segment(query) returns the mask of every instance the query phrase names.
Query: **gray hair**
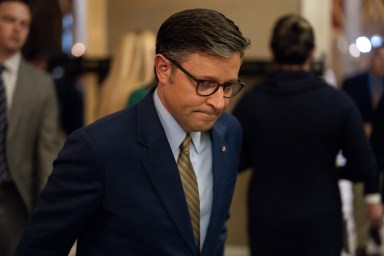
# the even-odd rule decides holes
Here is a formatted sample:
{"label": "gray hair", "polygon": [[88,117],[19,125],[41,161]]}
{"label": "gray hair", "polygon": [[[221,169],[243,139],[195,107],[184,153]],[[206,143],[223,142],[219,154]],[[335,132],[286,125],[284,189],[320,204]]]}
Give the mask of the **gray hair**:
{"label": "gray hair", "polygon": [[221,13],[208,9],[189,9],[174,14],[167,19],[160,27],[157,35],[156,44],[156,52],[165,55],[165,56],[181,62],[185,60],[189,54],[196,52],[203,52],[224,57],[229,57],[234,53],[239,53],[242,59],[245,50],[250,44],[250,40],[244,37],[238,27],[234,22],[226,17]]}

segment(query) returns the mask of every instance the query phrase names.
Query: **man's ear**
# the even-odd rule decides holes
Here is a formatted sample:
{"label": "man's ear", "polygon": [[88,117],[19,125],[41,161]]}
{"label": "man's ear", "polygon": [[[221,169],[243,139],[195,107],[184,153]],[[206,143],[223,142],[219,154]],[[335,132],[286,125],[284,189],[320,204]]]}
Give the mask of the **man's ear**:
{"label": "man's ear", "polygon": [[170,62],[162,55],[160,54],[156,54],[154,59],[154,63],[157,77],[160,83],[167,83],[171,75],[172,71],[172,66]]}
{"label": "man's ear", "polygon": [[316,50],[315,46],[310,52],[309,56],[310,56],[312,62],[315,58]]}
{"label": "man's ear", "polygon": [[310,69],[311,71],[311,65],[314,60],[315,60],[316,48],[313,48],[310,52],[307,59],[304,64],[304,68],[309,71]]}

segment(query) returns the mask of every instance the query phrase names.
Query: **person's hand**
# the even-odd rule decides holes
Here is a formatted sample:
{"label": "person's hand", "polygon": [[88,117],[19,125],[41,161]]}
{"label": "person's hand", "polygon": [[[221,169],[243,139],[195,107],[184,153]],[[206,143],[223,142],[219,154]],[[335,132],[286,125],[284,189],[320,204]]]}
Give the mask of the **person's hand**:
{"label": "person's hand", "polygon": [[366,123],[368,122],[364,123],[364,130],[367,137],[370,138],[372,131],[372,124],[370,123]]}
{"label": "person's hand", "polygon": [[367,216],[371,224],[371,226],[378,227],[380,227],[382,224],[383,212],[383,207],[381,203],[379,202],[377,203],[367,203],[366,206],[366,210]]}
{"label": "person's hand", "polygon": [[381,240],[380,229],[382,224],[383,212],[383,207],[381,203],[367,203],[366,206],[367,217],[368,217],[370,222],[369,235],[376,244],[377,246],[381,246],[382,242]]}

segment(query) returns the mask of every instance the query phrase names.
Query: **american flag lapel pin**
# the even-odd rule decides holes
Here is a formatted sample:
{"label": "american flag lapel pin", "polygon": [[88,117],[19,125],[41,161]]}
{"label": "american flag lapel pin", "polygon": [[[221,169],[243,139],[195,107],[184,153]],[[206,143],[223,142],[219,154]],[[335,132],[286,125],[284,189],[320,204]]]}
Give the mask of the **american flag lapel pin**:
{"label": "american flag lapel pin", "polygon": [[227,149],[226,146],[222,146],[221,148],[221,152],[226,152]]}

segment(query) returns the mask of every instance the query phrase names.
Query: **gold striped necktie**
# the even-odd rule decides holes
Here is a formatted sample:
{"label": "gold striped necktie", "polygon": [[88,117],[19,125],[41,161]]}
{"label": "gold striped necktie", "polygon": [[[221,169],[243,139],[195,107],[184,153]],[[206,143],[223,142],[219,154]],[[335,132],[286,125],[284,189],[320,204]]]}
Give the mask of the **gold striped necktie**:
{"label": "gold striped necktie", "polygon": [[192,164],[190,160],[189,153],[191,138],[190,134],[187,134],[180,146],[180,153],[178,158],[177,165],[179,170],[186,199],[188,207],[192,225],[195,241],[196,245],[199,250],[200,246],[200,204],[198,186],[197,180]]}

